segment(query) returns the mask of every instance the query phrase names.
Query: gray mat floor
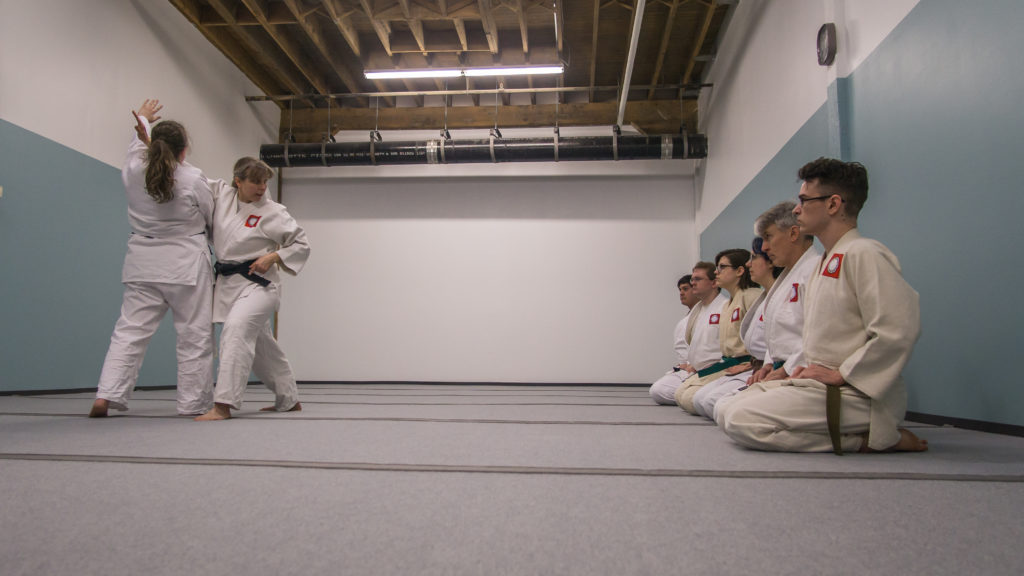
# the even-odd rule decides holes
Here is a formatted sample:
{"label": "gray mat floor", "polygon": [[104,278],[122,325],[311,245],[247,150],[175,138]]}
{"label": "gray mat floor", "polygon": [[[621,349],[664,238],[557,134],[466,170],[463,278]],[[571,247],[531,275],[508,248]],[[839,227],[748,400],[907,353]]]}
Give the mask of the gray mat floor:
{"label": "gray mat floor", "polygon": [[908,423],[932,445],[928,453],[895,455],[767,454],[736,447],[710,422],[651,402],[644,387],[622,387],[374,384],[370,385],[302,385],[302,413],[258,413],[272,398],[261,386],[251,386],[237,420],[200,424],[174,414],[174,391],[137,391],[129,411],[101,420],[85,418],[92,394],[0,396],[0,574],[673,574],[1024,574],[1024,438]]}

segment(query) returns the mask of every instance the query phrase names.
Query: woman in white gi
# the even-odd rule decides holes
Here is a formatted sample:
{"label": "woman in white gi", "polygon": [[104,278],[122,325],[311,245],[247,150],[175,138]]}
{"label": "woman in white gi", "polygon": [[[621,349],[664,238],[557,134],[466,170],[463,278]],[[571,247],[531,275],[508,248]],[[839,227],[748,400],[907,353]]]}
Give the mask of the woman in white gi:
{"label": "woman in white gi", "polygon": [[695,393],[693,401],[696,414],[714,420],[714,407],[721,398],[746,386],[749,378],[763,366],[768,347],[765,333],[767,296],[776,279],[783,269],[774,267],[766,253],[762,250],[763,242],[761,237],[753,239],[751,257],[747,267],[752,281],[760,285],[763,289],[757,300],[752,304],[749,312],[744,315],[741,324],[741,338],[745,348],[751,356],[751,360],[729,367],[720,378],[706,384]]}
{"label": "woman in white gi", "polygon": [[751,280],[748,265],[751,253],[744,249],[729,249],[718,253],[715,259],[717,271],[715,285],[729,293],[729,300],[721,307],[719,326],[719,344],[721,355],[721,360],[698,371],[687,379],[675,392],[676,403],[684,410],[692,414],[697,414],[693,401],[694,395],[704,385],[724,375],[725,370],[739,364],[748,363],[751,358],[741,338],[741,328],[744,317],[763,291]]}
{"label": "woman in white gi", "polygon": [[270,321],[280,302],[278,267],[293,276],[299,272],[308,258],[310,250],[305,233],[284,207],[266,195],[267,181],[273,176],[273,169],[257,159],[247,157],[235,162],[232,185],[220,180],[211,182],[216,202],[214,222],[214,243],[218,276],[214,292],[213,321],[224,323],[220,343],[220,360],[213,409],[195,420],[221,420],[230,418],[232,409],[239,410],[251,370],[275,395],[275,404],[262,410],[300,411],[296,382],[288,361],[272,334]]}
{"label": "woman in white gi", "polygon": [[126,410],[150,339],[169,308],[172,312],[177,336],[177,412],[187,415],[201,414],[211,408],[212,396],[213,337],[211,321],[213,280],[207,232],[212,223],[213,199],[206,179],[199,169],[184,162],[188,141],[184,126],[174,121],[159,122],[149,131],[150,122],[155,122],[162,107],[157,100],[146,99],[136,114],[136,136],[131,142],[122,175],[127,197],[129,223],[132,229],[122,272],[122,281],[125,287],[121,314],[115,326],[98,385],[97,397],[88,416],[105,417],[109,409]]}

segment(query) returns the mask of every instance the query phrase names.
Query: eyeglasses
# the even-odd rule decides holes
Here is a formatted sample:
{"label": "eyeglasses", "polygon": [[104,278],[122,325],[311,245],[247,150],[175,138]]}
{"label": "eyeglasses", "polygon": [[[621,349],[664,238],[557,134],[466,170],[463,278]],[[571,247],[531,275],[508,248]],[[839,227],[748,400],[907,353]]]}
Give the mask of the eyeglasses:
{"label": "eyeglasses", "polygon": [[710,279],[708,278],[702,277],[692,276],[690,281],[692,285],[698,282],[703,281],[710,281]]}
{"label": "eyeglasses", "polygon": [[798,196],[799,205],[803,206],[805,203],[818,200],[825,200],[830,198],[836,194],[826,195],[814,197],[808,197]]}
{"label": "eyeglasses", "polygon": [[739,267],[728,264],[722,265],[724,264],[720,264],[716,266],[717,271],[721,271],[727,268],[731,268],[735,269]]}

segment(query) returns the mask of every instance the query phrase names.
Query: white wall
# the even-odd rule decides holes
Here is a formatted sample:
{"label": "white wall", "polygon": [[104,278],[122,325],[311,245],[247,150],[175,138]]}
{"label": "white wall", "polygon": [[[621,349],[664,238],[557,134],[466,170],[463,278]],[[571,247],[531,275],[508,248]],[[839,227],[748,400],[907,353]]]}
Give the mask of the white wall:
{"label": "white wall", "polygon": [[[527,177],[385,178],[349,178],[295,168],[284,175],[284,201],[309,234],[314,252],[305,272],[284,284],[279,335],[300,380],[494,381],[503,382],[647,382],[657,378],[672,361],[672,329],[682,313],[674,283],[697,259],[691,176],[531,176]],[[512,165],[521,175],[551,172],[553,164],[528,163]],[[597,163],[573,162],[601,173],[610,169]]]}
{"label": "white wall", "polygon": [[255,155],[260,144],[275,141],[280,112],[272,103],[246,104],[243,96],[261,93],[166,0],[154,1],[135,0],[0,0],[0,118],[60,143],[113,166],[120,167],[131,132],[131,109],[138,107],[145,98],[159,98],[165,105],[162,117],[183,121],[194,144],[189,160],[212,176],[227,175],[235,160],[242,155]]}
{"label": "white wall", "polygon": [[[828,86],[838,76],[845,77],[878,45],[916,4],[918,0],[786,0],[782,1],[744,0],[738,6],[707,80],[715,86],[702,92],[700,103],[701,129],[709,138],[709,155],[697,168],[698,208],[696,218],[698,230],[703,231],[758,173],[805,122],[826,102]],[[815,53],[815,38],[820,25],[829,21],[837,23],[838,48],[836,61],[832,67],[818,66]]]}

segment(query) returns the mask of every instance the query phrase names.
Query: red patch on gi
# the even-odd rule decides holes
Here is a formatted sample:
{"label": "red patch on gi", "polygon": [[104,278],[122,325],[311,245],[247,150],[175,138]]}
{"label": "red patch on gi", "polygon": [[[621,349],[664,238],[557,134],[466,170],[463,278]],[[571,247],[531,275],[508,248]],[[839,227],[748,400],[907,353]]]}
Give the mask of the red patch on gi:
{"label": "red patch on gi", "polygon": [[740,311],[737,307],[737,309],[734,309],[732,313],[731,320],[733,322],[740,320]]}
{"label": "red patch on gi", "polygon": [[715,325],[719,324],[720,316],[720,314],[712,314],[709,319],[709,324],[714,325]]}
{"label": "red patch on gi", "polygon": [[763,322],[764,320],[763,314],[762,313],[759,317],[759,321]]}
{"label": "red patch on gi", "polygon": [[257,224],[261,218],[261,216],[255,215],[250,215],[245,222],[245,226],[250,228],[254,228]]}
{"label": "red patch on gi", "polygon": [[799,283],[793,283],[792,287],[791,296],[789,302],[798,302],[798,298],[799,294],[798,291]]}
{"label": "red patch on gi", "polygon": [[841,269],[844,254],[835,254],[829,261],[823,270],[822,275],[825,276],[838,279]]}

